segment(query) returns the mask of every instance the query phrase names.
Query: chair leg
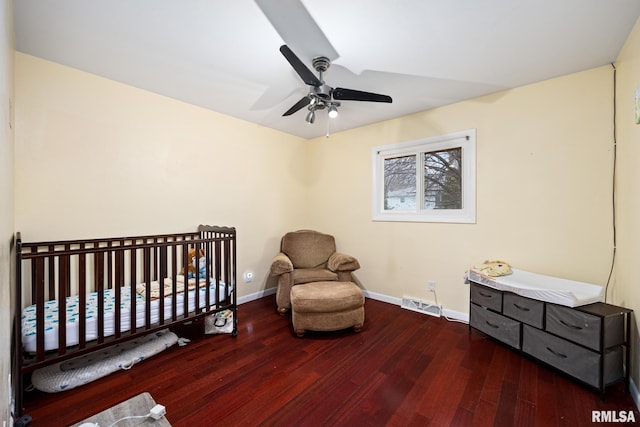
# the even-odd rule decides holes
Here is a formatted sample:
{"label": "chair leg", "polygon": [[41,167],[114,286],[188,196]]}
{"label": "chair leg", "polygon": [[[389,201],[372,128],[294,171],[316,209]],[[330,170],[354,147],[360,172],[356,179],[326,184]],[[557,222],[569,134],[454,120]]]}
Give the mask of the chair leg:
{"label": "chair leg", "polygon": [[297,337],[302,338],[305,334],[306,331],[303,329],[297,329],[299,330],[295,330],[295,335],[296,333]]}
{"label": "chair leg", "polygon": [[361,324],[353,326],[353,331],[357,333],[361,331],[363,327],[363,324]]}
{"label": "chair leg", "polygon": [[286,314],[289,310],[287,307],[278,307],[277,312],[282,316]]}

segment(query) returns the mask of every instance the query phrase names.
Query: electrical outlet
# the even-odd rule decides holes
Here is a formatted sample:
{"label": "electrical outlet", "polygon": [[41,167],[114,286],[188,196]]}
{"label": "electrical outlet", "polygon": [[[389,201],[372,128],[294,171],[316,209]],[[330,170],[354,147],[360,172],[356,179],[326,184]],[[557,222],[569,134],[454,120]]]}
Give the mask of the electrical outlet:
{"label": "electrical outlet", "polygon": [[429,280],[428,283],[428,287],[429,291],[434,292],[436,289],[436,282],[432,280]]}

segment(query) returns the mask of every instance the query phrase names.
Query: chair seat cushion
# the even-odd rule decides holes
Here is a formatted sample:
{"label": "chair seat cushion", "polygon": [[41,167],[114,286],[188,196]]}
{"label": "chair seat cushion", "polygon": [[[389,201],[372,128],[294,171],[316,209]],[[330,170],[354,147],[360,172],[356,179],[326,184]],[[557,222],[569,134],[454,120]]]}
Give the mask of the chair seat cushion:
{"label": "chair seat cushion", "polygon": [[334,281],[338,279],[337,274],[327,269],[319,268],[306,268],[302,269],[294,269],[293,274],[293,280],[294,284],[303,284],[313,282]]}
{"label": "chair seat cushion", "polygon": [[360,287],[351,282],[325,281],[323,282],[316,282],[293,286],[291,290],[291,301],[292,309],[297,312],[318,313],[338,312],[364,306],[364,295]]}

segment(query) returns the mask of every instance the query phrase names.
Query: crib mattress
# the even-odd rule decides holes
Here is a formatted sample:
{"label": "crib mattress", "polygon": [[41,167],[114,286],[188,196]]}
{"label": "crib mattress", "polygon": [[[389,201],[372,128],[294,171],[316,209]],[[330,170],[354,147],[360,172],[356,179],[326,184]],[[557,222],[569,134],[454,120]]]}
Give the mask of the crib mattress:
{"label": "crib mattress", "polygon": [[529,298],[570,307],[576,307],[602,301],[603,297],[603,287],[593,284],[565,279],[514,269],[512,274],[498,277],[490,277],[482,274],[472,268],[468,273],[469,280],[503,291],[511,292]]}
{"label": "crib mattress", "polygon": [[[57,300],[45,302],[45,314],[44,337],[45,351],[53,350],[58,348],[58,332],[59,328],[58,313],[59,309]],[[66,347],[77,345],[79,341],[79,296],[71,296],[66,298]],[[176,316],[182,316],[184,311],[184,292],[180,292],[175,295],[165,296],[163,300],[157,299],[151,299],[151,325],[158,323],[161,303],[164,311],[164,319],[169,319],[173,315],[172,305],[174,296],[176,300]],[[36,305],[32,305],[25,308],[22,315],[22,338],[24,350],[31,353],[36,352],[37,335],[36,328]],[[98,292],[87,294],[86,311],[86,341],[98,339]],[[104,337],[112,336],[115,332],[115,292],[112,288],[104,291]],[[121,311],[120,330],[123,332],[131,330],[131,287],[120,287],[121,297]],[[143,295],[136,293],[136,328],[145,327],[146,323],[145,313],[146,299]],[[227,286],[223,283],[219,283],[218,290],[218,301],[224,301],[229,295],[231,288],[227,293]],[[204,308],[206,304],[206,285],[198,287],[199,297],[199,308]],[[190,310],[195,309],[195,299],[196,289],[188,289],[188,305]],[[214,280],[210,285],[209,305],[216,304],[216,286]]]}

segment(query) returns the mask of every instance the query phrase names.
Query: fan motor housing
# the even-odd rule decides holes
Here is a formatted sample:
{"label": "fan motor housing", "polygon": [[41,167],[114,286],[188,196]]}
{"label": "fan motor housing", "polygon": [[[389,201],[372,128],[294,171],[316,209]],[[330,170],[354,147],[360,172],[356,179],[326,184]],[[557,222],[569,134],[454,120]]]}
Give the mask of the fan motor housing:
{"label": "fan motor housing", "polygon": [[312,65],[316,71],[321,72],[326,72],[330,66],[331,62],[330,61],[327,57],[321,56],[322,57],[317,57],[312,60]]}
{"label": "fan motor housing", "polygon": [[328,100],[331,99],[331,95],[333,88],[325,84],[324,83],[323,85],[315,87],[312,88],[314,94],[318,97],[324,100]]}

